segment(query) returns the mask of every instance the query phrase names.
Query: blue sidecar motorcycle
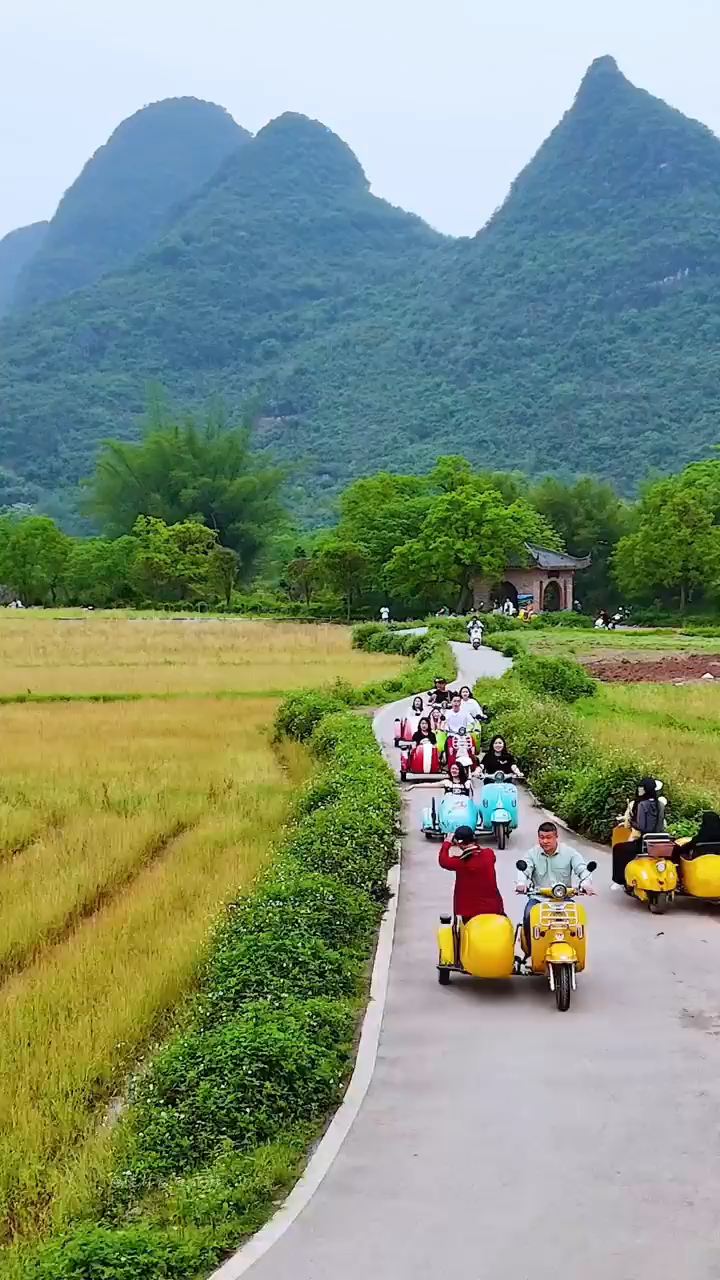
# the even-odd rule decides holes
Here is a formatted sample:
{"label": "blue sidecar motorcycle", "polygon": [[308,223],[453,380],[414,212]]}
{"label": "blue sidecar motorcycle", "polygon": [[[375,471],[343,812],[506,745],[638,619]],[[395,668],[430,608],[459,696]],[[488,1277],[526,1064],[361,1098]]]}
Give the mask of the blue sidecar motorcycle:
{"label": "blue sidecar motorcycle", "polygon": [[518,807],[517,788],[507,775],[498,773],[486,779],[478,800],[461,793],[448,793],[439,802],[433,797],[430,806],[423,810],[421,828],[427,840],[441,840],[452,834],[462,825],[470,826],[478,838],[494,837],[499,851],[504,849],[511,834],[518,826]]}
{"label": "blue sidecar motorcycle", "polygon": [[494,835],[499,851],[504,849],[511,834],[518,826],[518,802],[517,789],[513,777],[497,771],[493,776],[485,779],[480,798],[480,817],[477,830],[478,835],[487,836]]}
{"label": "blue sidecar motorcycle", "polygon": [[423,810],[421,828],[427,840],[441,840],[448,836],[452,836],[460,826],[468,826],[474,831],[478,829],[479,809],[474,799],[466,794],[449,792],[437,803],[434,796],[429,807]]}

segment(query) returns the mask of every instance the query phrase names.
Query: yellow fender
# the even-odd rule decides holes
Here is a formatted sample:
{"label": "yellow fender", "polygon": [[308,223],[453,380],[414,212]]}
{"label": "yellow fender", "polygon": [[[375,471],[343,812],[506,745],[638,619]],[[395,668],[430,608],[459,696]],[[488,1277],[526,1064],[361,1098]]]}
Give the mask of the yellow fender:
{"label": "yellow fender", "polygon": [[545,952],[545,964],[576,964],[577,960],[575,948],[571,944],[564,942],[557,942],[549,944]]}
{"label": "yellow fender", "polygon": [[669,859],[658,859],[646,856],[641,856],[628,863],[625,872],[625,883],[639,900],[646,901],[649,893],[673,893],[677,888],[678,881],[676,864]]}

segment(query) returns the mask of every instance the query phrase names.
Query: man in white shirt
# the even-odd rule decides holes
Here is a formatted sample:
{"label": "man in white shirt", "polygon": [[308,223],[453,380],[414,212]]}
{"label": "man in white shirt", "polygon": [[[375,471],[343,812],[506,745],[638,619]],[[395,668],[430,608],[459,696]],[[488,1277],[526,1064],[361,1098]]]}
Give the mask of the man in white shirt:
{"label": "man in white shirt", "polygon": [[451,706],[444,717],[448,733],[457,734],[462,730],[469,734],[475,726],[475,720],[467,706],[467,703],[462,700],[458,693],[452,699]]}

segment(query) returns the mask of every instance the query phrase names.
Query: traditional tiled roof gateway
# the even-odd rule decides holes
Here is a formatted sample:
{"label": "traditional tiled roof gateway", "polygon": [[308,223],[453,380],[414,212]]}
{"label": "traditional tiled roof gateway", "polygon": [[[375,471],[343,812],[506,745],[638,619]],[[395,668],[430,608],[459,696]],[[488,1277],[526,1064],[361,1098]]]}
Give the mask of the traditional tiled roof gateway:
{"label": "traditional tiled roof gateway", "polygon": [[591,557],[575,557],[566,553],[556,551],[526,543],[526,548],[534,563],[540,568],[547,570],[559,570],[566,569],[577,570],[589,567],[591,563]]}

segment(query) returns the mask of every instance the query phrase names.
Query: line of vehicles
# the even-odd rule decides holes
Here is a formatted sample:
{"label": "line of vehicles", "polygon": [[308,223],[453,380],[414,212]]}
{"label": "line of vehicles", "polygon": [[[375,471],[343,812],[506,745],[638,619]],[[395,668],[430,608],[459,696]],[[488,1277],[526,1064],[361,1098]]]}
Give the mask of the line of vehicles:
{"label": "line of vehicles", "polygon": [[[400,750],[400,779],[443,786],[442,796],[433,795],[422,811],[421,830],[427,840],[447,841],[463,830],[476,841],[492,841],[503,851],[518,825],[518,782],[522,775],[501,738],[495,738],[483,753],[480,739],[487,717],[466,685],[456,692],[437,679],[433,691],[415,699],[409,712],[396,721],[395,744]],[[447,986],[453,972],[487,980],[544,975],[560,1011],[568,1010],[578,974],[586,967],[587,921],[585,905],[579,900],[584,888],[558,883],[532,891],[533,903],[523,924],[515,926],[506,915],[487,911],[465,919],[442,914],[438,934],[438,982]],[[652,913],[663,913],[678,896],[720,903],[720,815],[706,812],[696,837],[675,839],[662,830],[641,834],[628,819],[613,832],[613,879],[621,882],[627,894],[647,905]],[[660,814],[657,824],[662,828],[662,783],[657,783]],[[527,863],[519,858],[515,864],[521,878],[527,870]],[[488,771],[489,758],[502,767]],[[585,868],[591,872],[597,864],[590,861]],[[618,858],[621,874],[615,872]]]}

